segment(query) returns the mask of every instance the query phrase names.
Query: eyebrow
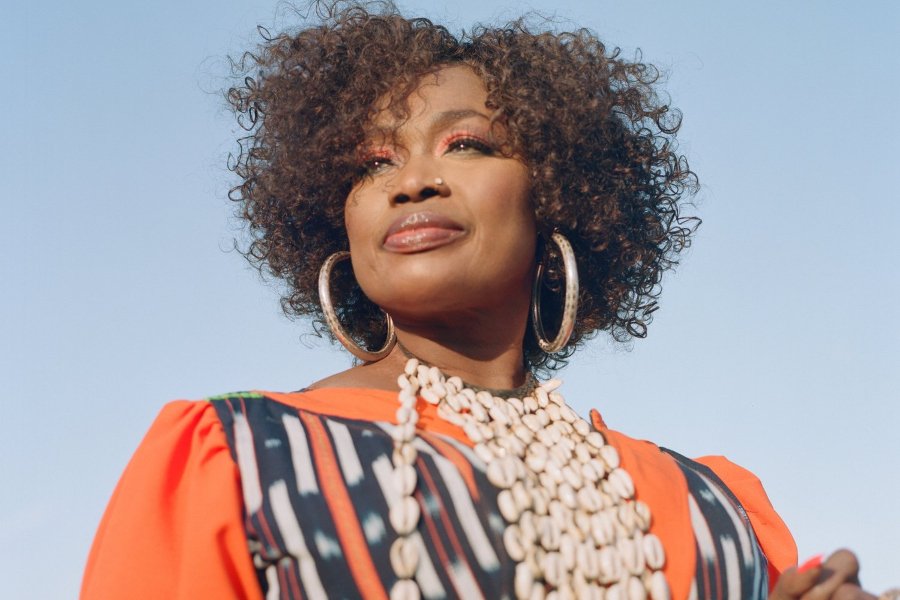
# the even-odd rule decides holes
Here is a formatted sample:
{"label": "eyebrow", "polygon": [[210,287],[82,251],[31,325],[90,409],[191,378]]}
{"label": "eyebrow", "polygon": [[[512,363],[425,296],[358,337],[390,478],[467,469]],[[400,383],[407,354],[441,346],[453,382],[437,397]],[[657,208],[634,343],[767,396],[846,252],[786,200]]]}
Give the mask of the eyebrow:
{"label": "eyebrow", "polygon": [[[479,111],[472,109],[460,109],[454,110],[443,111],[433,116],[429,127],[431,131],[439,130],[446,127],[455,122],[469,118],[477,117],[490,122],[490,117]],[[369,133],[388,137],[396,132],[396,127],[382,127],[376,126],[371,128]]]}
{"label": "eyebrow", "polygon": [[490,120],[488,116],[478,111],[471,109],[462,109],[460,110],[452,110],[439,113],[432,118],[431,127],[434,130],[440,129],[457,121],[473,117],[479,117],[485,120]]}

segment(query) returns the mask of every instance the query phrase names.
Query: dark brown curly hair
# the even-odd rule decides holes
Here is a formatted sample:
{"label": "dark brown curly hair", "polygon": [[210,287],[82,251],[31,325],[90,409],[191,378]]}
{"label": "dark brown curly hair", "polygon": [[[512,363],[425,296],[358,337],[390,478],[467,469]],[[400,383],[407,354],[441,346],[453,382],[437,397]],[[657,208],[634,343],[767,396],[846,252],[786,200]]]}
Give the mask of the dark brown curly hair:
{"label": "dark brown curly hair", "polygon": [[[660,73],[651,65],[621,59],[619,49],[608,50],[590,31],[533,33],[525,17],[502,27],[479,26],[458,36],[424,18],[404,19],[391,2],[364,3],[315,3],[316,25],[275,35],[261,28],[262,44],[233,65],[242,81],[227,91],[227,98],[247,136],[239,140],[240,150],[228,166],[241,180],[229,193],[249,225],[251,240],[243,252],[259,268],[285,280],[288,290],[281,303],[288,316],[312,315],[317,332],[326,331],[317,295],[317,272],[330,253],[349,248],[343,218],[345,200],[360,172],[358,150],[379,99],[388,97],[401,106],[423,76],[447,65],[467,64],[485,81],[489,106],[506,127],[508,152],[522,158],[531,173],[532,201],[543,240],[555,229],[567,236],[576,250],[581,286],[576,329],[567,347],[553,355],[544,354],[530,335],[525,344],[525,360],[531,368],[558,368],[584,338],[605,329],[618,341],[644,337],[658,298],[662,273],[674,266],[699,221],[682,215],[683,199],[696,189],[697,179],[674,145],[681,115],[660,100],[654,88]],[[338,314],[348,331],[367,346],[379,346],[386,335],[380,309],[365,297],[346,268],[332,282]],[[560,267],[552,244],[542,244],[540,253],[548,266],[543,304],[547,322],[559,307]]]}

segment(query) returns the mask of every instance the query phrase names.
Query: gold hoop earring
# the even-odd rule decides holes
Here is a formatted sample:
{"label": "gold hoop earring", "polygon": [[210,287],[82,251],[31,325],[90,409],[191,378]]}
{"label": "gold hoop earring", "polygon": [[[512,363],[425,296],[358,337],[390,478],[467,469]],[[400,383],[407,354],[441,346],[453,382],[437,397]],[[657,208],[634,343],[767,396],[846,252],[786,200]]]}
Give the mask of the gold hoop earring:
{"label": "gold hoop earring", "polygon": [[375,362],[387,356],[393,348],[397,340],[392,319],[386,312],[387,332],[385,344],[381,349],[374,351],[367,350],[354,341],[343,328],[338,320],[330,295],[330,280],[331,272],[335,264],[351,257],[349,251],[339,251],[329,256],[320,269],[318,279],[318,291],[321,307],[328,326],[335,337],[348,351],[365,362]]}
{"label": "gold hoop earring", "polygon": [[574,330],[575,321],[577,310],[579,287],[577,265],[574,251],[568,240],[560,232],[554,232],[550,238],[558,247],[562,257],[565,280],[564,302],[562,320],[556,336],[551,342],[546,339],[541,317],[541,301],[540,301],[544,270],[543,262],[538,264],[532,294],[532,319],[535,336],[540,347],[545,353],[554,353],[563,349],[569,341]]}

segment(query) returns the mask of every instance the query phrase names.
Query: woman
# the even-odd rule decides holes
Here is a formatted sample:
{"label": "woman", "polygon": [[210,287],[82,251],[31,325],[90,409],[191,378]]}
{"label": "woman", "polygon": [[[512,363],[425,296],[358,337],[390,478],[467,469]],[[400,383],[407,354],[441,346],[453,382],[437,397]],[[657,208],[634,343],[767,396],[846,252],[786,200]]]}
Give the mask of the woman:
{"label": "woman", "polygon": [[556,382],[536,379],[562,364],[583,339],[604,330],[617,339],[644,336],[659,293],[660,278],[689,242],[693,222],[681,214],[681,198],[694,187],[694,176],[673,146],[679,118],[655,97],[653,67],[622,60],[587,33],[531,34],[520,22],[457,39],[426,20],[405,20],[385,5],[376,14],[355,6],[327,10],[321,26],[267,38],[259,53],[245,57],[252,76],[228,95],[250,133],[233,168],[243,181],[233,192],[255,236],[248,255],[290,285],[283,306],[292,314],[312,315],[362,362],[292,394],[256,392],[167,405],[136,453],[110,503],[91,553],[83,589],[85,598],[131,597],[608,598],[766,597],[870,597],[857,587],[855,558],[844,551],[797,569],[793,541],[752,474],[722,459],[692,460],[607,429],[596,411],[588,424],[567,407]]}

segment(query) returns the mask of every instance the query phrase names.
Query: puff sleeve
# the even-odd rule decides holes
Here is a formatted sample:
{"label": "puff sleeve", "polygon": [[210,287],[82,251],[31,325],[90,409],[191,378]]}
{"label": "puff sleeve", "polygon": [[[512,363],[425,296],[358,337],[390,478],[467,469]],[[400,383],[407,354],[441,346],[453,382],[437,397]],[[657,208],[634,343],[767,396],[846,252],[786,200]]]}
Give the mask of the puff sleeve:
{"label": "puff sleeve", "polygon": [[759,479],[751,472],[721,456],[706,456],[693,459],[712,469],[736,496],[747,513],[755,534],[769,565],[769,583],[771,589],[783,571],[797,563],[797,547],[789,530],[772,505]]}
{"label": "puff sleeve", "polygon": [[223,429],[213,406],[208,402],[177,401],[166,405],[151,427],[123,473],[102,519],[89,555],[81,590],[82,600],[121,598],[142,599],[235,598],[262,599],[262,593],[249,555],[243,524],[239,472],[231,457]]}

